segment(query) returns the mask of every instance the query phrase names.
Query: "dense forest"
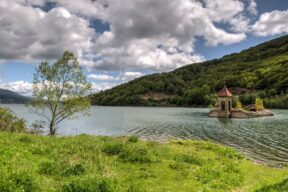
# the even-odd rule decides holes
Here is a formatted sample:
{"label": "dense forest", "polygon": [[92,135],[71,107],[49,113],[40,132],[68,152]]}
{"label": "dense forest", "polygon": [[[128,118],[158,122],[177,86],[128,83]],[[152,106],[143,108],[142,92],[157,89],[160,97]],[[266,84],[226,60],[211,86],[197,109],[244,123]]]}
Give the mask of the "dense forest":
{"label": "dense forest", "polygon": [[91,96],[92,104],[97,105],[128,106],[210,106],[215,105],[217,98],[215,93],[223,87],[223,82],[226,81],[227,87],[231,88],[235,96],[238,96],[244,105],[253,103],[257,97],[262,98],[266,107],[271,108],[288,108],[288,35],[259,45],[255,47],[217,59],[201,63],[188,65],[168,73],[156,74],[145,76],[108,90],[92,95]]}

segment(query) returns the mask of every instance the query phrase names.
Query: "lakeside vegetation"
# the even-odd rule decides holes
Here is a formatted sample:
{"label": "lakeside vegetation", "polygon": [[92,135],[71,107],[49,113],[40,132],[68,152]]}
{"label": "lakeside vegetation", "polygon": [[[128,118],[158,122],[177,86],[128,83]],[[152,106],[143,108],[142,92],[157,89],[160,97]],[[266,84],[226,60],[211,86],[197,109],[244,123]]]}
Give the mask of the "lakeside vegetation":
{"label": "lakeside vegetation", "polygon": [[1,166],[0,191],[26,191],[30,192],[37,191],[67,191],[104,192],[113,191],[117,192],[160,191],[243,191],[257,191],[261,192],[284,191],[288,189],[288,169],[278,169],[254,163],[246,159],[241,155],[230,148],[206,142],[196,141],[172,141],[168,143],[161,143],[145,141],[139,141],[136,137],[120,138],[88,136],[84,135],[72,137],[47,137],[16,133],[10,133],[0,132],[0,147],[1,155],[0,162]]}
{"label": "lakeside vegetation", "polygon": [[168,73],[156,74],[145,76],[103,92],[98,93],[91,96],[93,105],[130,106],[205,106],[214,105],[217,99],[215,93],[223,87],[223,82],[226,81],[227,87],[232,88],[234,94],[241,94],[239,98],[243,105],[253,104],[257,97],[261,98],[266,108],[275,108],[288,109],[288,37],[287,35],[282,37],[243,51],[242,52],[224,56],[223,58],[196,64],[185,66]]}
{"label": "lakeside vegetation", "polygon": [[[155,192],[161,191],[170,192],[202,191],[209,192],[243,191],[260,192],[288,191],[288,165],[284,164],[282,169],[270,167],[252,162],[231,148],[203,141],[181,140],[170,141],[166,143],[162,143],[150,141],[140,141],[136,136],[124,137],[106,137],[82,135],[71,137],[51,137],[56,134],[58,126],[63,120],[77,117],[77,113],[86,113],[90,106],[89,98],[85,97],[91,86],[84,76],[77,60],[71,52],[65,52],[62,57],[53,65],[43,61],[34,75],[33,88],[33,93],[36,97],[29,105],[39,115],[45,118],[45,122],[35,121],[32,125],[32,130],[28,131],[25,120],[15,116],[11,110],[0,107],[0,192],[31,192],[42,191],[83,192]],[[211,101],[216,96],[209,92],[211,88],[206,83],[200,88],[193,88],[188,95],[183,91],[183,96],[189,98],[192,103],[181,103],[181,105],[195,105],[212,104],[204,100]],[[157,93],[157,100],[149,98],[152,95],[141,96],[148,98],[147,102],[162,102],[161,98],[173,103],[168,93]],[[254,98],[250,95],[255,94],[256,103],[255,108],[260,110],[264,109],[259,90],[247,96],[248,99]],[[45,126],[49,129],[49,136],[40,136]],[[236,107],[242,109],[241,101],[245,104],[245,98],[240,98]],[[111,101],[121,105],[121,100],[116,101],[108,96],[106,101]],[[127,104],[138,104],[132,98]],[[126,92],[125,87],[133,82],[119,87],[124,87],[122,91]],[[181,89],[182,87],[170,87],[172,91],[177,88]],[[117,91],[117,87],[109,91]],[[148,76],[134,82],[140,81]],[[255,87],[251,88],[255,91]]]}

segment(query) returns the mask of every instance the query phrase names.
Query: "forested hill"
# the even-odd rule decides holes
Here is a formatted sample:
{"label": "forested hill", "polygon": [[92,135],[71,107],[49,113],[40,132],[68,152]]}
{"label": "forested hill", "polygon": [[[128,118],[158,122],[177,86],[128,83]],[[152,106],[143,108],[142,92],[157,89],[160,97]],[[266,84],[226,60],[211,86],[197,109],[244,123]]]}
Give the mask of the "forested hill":
{"label": "forested hill", "polygon": [[145,76],[108,90],[91,96],[93,104],[97,105],[134,106],[138,105],[147,106],[206,106],[213,105],[216,101],[215,93],[223,87],[223,82],[226,81],[228,87],[232,88],[234,94],[239,94],[241,101],[245,104],[253,103],[256,97],[262,98],[266,106],[272,108],[288,108],[288,35],[281,37],[241,52],[225,56],[221,58],[201,63],[188,65],[168,73],[156,74]]}
{"label": "forested hill", "polygon": [[30,99],[19,94],[12,91],[7,90],[3,89],[0,89],[0,104],[22,104],[27,103]]}

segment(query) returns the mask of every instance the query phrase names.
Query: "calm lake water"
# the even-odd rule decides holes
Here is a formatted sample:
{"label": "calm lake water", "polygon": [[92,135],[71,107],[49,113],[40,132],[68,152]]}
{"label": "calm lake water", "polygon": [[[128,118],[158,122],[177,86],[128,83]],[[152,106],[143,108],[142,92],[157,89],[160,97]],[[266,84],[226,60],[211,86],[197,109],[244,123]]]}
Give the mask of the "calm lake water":
{"label": "calm lake water", "polygon": [[[215,142],[234,147],[248,157],[254,160],[271,165],[278,166],[284,163],[288,163],[288,110],[273,110],[276,116],[270,117],[247,119],[224,119],[210,118],[207,116],[209,109],[181,108],[155,108],[133,107],[108,107],[92,106],[90,116],[82,117],[76,120],[68,120],[63,123],[58,131],[59,135],[69,135],[88,134],[113,136],[132,135],[136,135],[143,139],[156,140],[163,141],[169,139],[193,139],[206,140]],[[20,117],[25,118],[30,124],[35,120],[41,118],[32,113],[23,105],[1,105],[10,108]]]}

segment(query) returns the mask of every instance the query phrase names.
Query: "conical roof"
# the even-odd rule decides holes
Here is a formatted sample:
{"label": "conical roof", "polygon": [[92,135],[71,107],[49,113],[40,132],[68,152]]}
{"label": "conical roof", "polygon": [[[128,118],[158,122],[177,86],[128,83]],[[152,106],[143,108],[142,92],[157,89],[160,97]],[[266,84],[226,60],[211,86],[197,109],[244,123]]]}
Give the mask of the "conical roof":
{"label": "conical roof", "polygon": [[223,89],[219,91],[217,95],[219,96],[217,97],[232,97],[233,96],[231,92],[230,92],[226,86],[225,84]]}

